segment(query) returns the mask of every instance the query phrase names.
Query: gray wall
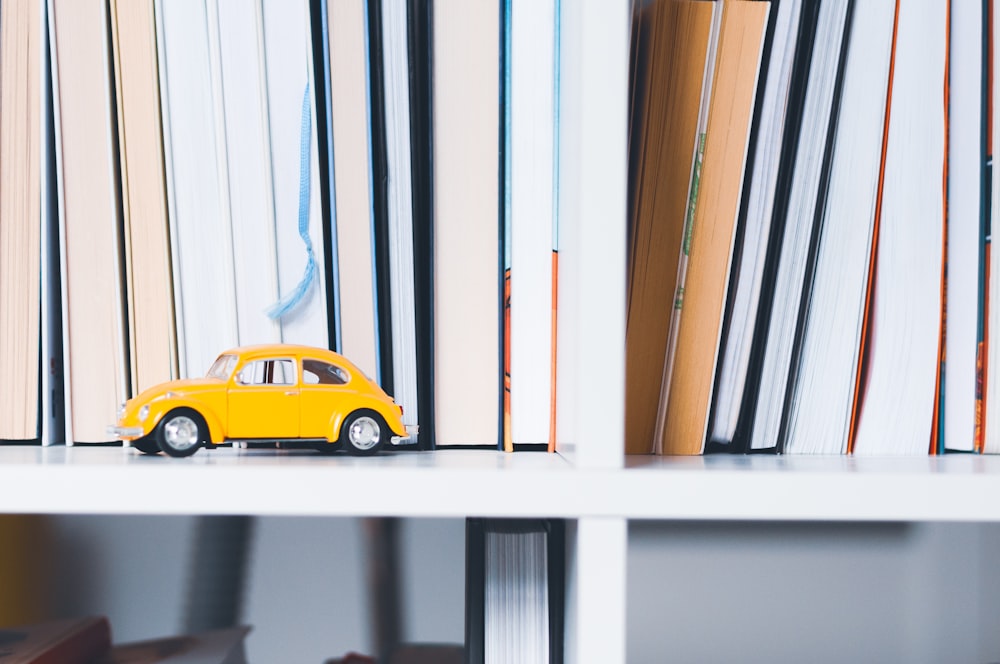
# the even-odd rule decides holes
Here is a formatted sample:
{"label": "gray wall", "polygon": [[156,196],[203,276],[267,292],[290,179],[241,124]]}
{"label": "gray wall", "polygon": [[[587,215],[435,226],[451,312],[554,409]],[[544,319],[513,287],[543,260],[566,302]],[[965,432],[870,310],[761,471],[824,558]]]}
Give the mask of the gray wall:
{"label": "gray wall", "polygon": [[[628,662],[727,662],[1000,662],[1000,526],[972,524],[633,523],[630,529],[628,581]],[[316,662],[351,651],[370,652],[362,527],[356,519],[258,518],[245,603],[245,621],[254,626],[247,646],[251,662]],[[104,614],[110,617],[116,642],[174,634],[181,630],[194,519],[188,517],[52,516],[59,557],[55,567],[60,615]],[[403,522],[405,636],[416,641],[460,642],[463,638],[464,566],[464,524],[462,520],[416,519]]]}

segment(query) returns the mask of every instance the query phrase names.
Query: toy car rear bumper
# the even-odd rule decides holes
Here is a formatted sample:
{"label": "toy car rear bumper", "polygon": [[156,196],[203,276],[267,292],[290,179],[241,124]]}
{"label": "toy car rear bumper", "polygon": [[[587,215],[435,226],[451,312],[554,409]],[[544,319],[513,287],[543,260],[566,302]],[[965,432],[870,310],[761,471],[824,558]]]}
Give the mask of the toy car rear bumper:
{"label": "toy car rear bumper", "polygon": [[408,436],[394,436],[390,438],[390,444],[395,445],[412,445],[417,444],[418,441],[417,436],[419,432],[419,425],[404,425]]}
{"label": "toy car rear bumper", "polygon": [[112,426],[107,426],[107,433],[116,437],[124,439],[130,439],[142,437],[144,433],[143,428],[139,426],[134,427]]}

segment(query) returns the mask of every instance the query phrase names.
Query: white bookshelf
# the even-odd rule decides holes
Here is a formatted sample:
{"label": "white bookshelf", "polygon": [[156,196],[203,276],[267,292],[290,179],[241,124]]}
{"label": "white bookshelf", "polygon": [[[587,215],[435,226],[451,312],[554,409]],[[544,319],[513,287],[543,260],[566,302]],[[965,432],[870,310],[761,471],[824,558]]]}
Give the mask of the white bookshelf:
{"label": "white bookshelf", "polygon": [[623,441],[628,75],[630,4],[624,0],[583,0],[563,3],[561,103],[559,393],[559,453],[501,453],[491,450],[396,451],[368,459],[291,450],[230,449],[204,450],[189,458],[148,457],[120,447],[0,447],[0,513],[128,515],[247,514],[261,516],[360,517],[552,517],[568,519],[567,612],[567,662],[624,662],[626,650],[627,559],[629,521],[1000,522],[1000,457],[881,458],[732,456],[685,458],[625,457]]}

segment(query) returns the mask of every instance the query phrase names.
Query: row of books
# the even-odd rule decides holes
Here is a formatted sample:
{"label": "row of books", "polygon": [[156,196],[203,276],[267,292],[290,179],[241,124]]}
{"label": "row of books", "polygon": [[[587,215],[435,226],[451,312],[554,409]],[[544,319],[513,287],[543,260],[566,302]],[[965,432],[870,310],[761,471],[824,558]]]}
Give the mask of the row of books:
{"label": "row of books", "polygon": [[710,451],[858,454],[923,454],[949,451],[1000,452],[1000,371],[995,371],[996,292],[1000,275],[990,251],[990,228],[1000,200],[992,169],[996,19],[992,1],[911,3],[890,0],[658,1],[637,10],[634,30],[630,167],[630,257],[626,358],[626,446],[629,453],[697,454]]}
{"label": "row of books", "polygon": [[282,342],[334,348],[352,359],[401,403],[407,424],[419,424],[422,445],[554,446],[557,249],[559,2],[495,1],[491,3],[357,0],[258,0],[248,5],[231,0],[8,0],[0,8],[0,358],[0,440],[107,442],[106,428],[125,399],[168,379],[201,376],[220,352],[239,345]]}

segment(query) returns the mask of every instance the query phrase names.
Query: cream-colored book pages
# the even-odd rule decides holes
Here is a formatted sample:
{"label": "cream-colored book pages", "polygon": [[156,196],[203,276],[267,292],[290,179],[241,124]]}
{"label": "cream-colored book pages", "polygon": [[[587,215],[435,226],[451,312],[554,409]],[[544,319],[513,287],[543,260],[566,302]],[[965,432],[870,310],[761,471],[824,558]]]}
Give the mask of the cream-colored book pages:
{"label": "cream-colored book pages", "polygon": [[498,190],[499,91],[499,13],[494,4],[439,0],[434,10],[434,244],[434,335],[435,433],[437,445],[462,444],[494,445],[498,442],[500,354],[499,339],[500,306]]}
{"label": "cream-colored book pages", "polygon": [[663,454],[700,454],[703,450],[731,259],[735,223],[738,212],[752,114],[769,3],[729,2],[724,7],[698,195],[690,244],[689,264],[684,288],[677,347],[666,410],[663,444]]}
{"label": "cream-colored book pages", "polygon": [[110,7],[116,81],[126,284],[132,395],[178,376],[166,198],[153,0],[112,0]]}
{"label": "cream-colored book pages", "polygon": [[53,102],[59,106],[58,150],[61,156],[58,175],[62,206],[66,316],[63,322],[67,338],[65,363],[71,414],[69,428],[72,442],[101,442],[110,440],[105,428],[114,421],[117,409],[124,400],[125,352],[123,346],[123,312],[118,249],[120,244],[113,148],[111,95],[106,6],[98,0],[54,0],[52,18],[55,36],[53,66],[58,72],[58,90]]}
{"label": "cream-colored book pages", "polygon": [[626,454],[640,454],[652,452],[672,304],[684,225],[691,160],[695,147],[703,77],[709,48],[714,2],[660,2],[644,11],[644,19],[650,21],[646,50],[645,121],[640,143],[631,147],[640,152],[632,218],[631,265],[628,288],[626,340]]}
{"label": "cream-colored book pages", "polygon": [[39,98],[40,72],[39,59],[41,31],[39,0],[7,0],[0,5],[0,361],[4,383],[0,391],[0,440],[33,440],[39,436],[39,410],[40,238],[40,111]]}
{"label": "cream-colored book pages", "polygon": [[328,3],[330,40],[330,57],[334,166],[334,191],[339,278],[342,352],[369,376],[378,380],[378,352],[375,304],[374,251],[372,228],[373,203],[370,137],[370,109],[368,83],[367,18],[364,0],[339,0]]}

